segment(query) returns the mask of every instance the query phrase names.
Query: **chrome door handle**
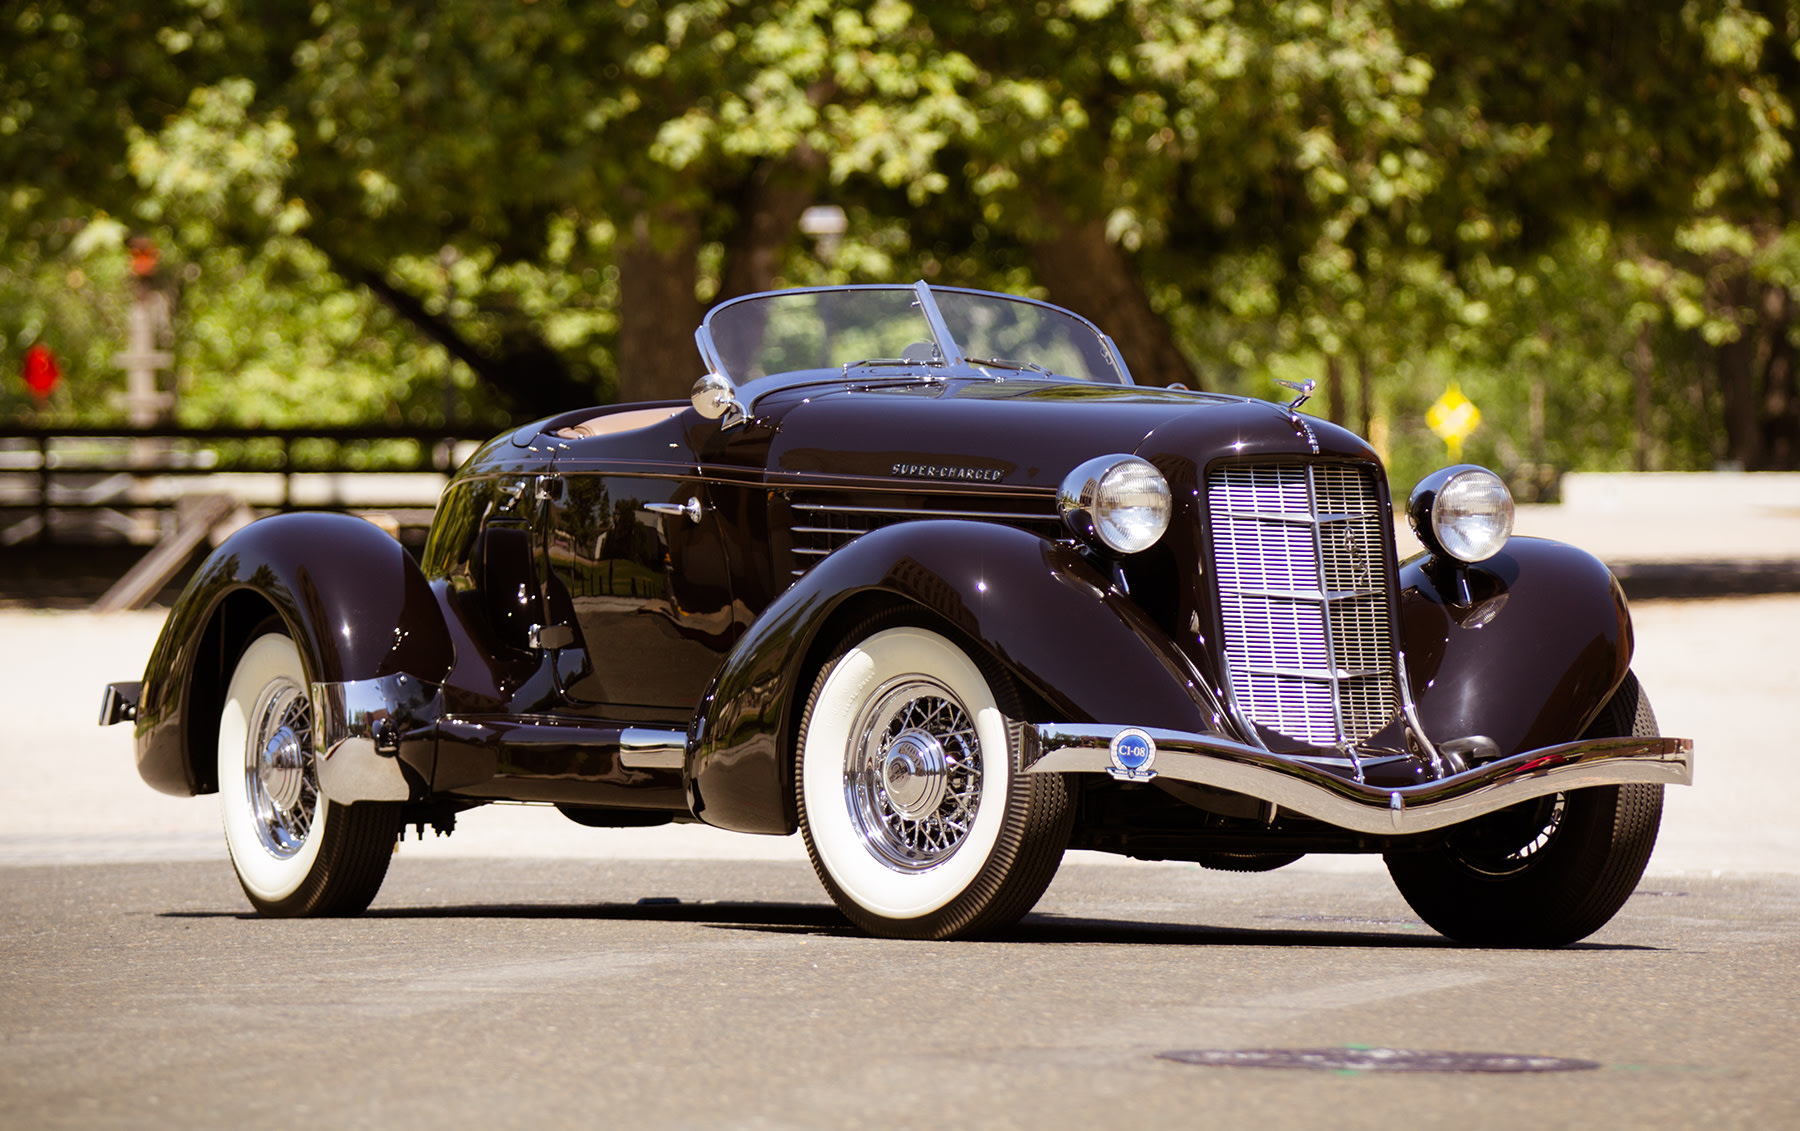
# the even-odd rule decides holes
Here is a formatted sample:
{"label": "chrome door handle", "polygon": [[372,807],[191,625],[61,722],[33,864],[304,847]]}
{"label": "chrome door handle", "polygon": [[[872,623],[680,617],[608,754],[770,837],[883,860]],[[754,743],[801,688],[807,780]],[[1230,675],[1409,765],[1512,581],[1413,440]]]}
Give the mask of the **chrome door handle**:
{"label": "chrome door handle", "polygon": [[691,497],[684,503],[645,503],[642,508],[654,514],[686,517],[690,522],[698,523],[705,512],[710,509],[702,505],[697,497]]}

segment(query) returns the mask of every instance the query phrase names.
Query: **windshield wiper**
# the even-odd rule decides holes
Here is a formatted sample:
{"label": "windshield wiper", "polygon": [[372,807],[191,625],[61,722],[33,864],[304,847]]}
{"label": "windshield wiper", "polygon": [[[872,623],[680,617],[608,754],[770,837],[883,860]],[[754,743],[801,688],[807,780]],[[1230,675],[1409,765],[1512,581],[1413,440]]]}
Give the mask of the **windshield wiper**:
{"label": "windshield wiper", "polygon": [[1054,372],[1035,362],[992,358],[969,357],[965,359],[968,363],[976,365],[995,366],[1023,371],[1032,371],[1048,376],[1054,376]]}
{"label": "windshield wiper", "polygon": [[867,358],[851,362],[844,363],[842,367],[846,375],[853,369],[895,366],[903,366],[910,367],[928,364],[919,360],[903,358],[878,358]]}

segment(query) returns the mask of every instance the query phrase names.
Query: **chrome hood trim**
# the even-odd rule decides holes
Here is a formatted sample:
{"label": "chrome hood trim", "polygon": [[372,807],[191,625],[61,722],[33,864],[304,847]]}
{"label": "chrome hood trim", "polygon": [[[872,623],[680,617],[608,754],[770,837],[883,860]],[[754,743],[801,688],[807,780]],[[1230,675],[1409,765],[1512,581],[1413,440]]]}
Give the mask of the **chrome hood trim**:
{"label": "chrome hood trim", "polygon": [[1421,833],[1448,827],[1533,798],[1585,787],[1630,783],[1692,784],[1692,739],[1628,737],[1591,739],[1525,752],[1419,785],[1388,789],[1357,783],[1301,761],[1215,736],[1175,731],[1107,725],[1026,724],[1021,768],[1030,773],[1108,773],[1115,767],[1109,745],[1122,731],[1142,729],[1156,744],[1154,775],[1242,793],[1288,810],[1352,831],[1382,835]]}

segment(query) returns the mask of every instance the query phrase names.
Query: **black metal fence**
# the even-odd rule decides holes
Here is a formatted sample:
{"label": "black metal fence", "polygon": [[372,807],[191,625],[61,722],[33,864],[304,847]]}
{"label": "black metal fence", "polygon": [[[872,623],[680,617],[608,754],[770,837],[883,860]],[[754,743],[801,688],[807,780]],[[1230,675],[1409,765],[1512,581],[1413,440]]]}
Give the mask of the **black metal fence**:
{"label": "black metal fence", "polygon": [[198,495],[231,495],[258,514],[299,508],[389,512],[400,526],[428,525],[437,483],[478,443],[494,435],[492,429],[392,427],[328,428],[178,428],[74,427],[49,429],[0,424],[0,545],[126,539],[142,541],[160,517]]}

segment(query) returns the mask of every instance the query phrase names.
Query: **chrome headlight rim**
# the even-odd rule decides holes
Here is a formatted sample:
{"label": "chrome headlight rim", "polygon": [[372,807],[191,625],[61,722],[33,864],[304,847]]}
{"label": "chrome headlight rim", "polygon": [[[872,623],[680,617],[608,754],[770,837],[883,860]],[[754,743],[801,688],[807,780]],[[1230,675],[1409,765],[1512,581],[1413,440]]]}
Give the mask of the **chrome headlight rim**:
{"label": "chrome headlight rim", "polygon": [[1165,477],[1153,464],[1139,456],[1121,453],[1095,457],[1076,467],[1065,477],[1058,493],[1058,507],[1066,525],[1080,540],[1119,556],[1139,553],[1157,544],[1168,529],[1173,510],[1172,494]]}
{"label": "chrome headlight rim", "polygon": [[1440,469],[1420,481],[1410,494],[1407,511],[1414,533],[1429,552],[1467,565],[1490,559],[1503,549],[1514,528],[1515,503],[1501,476],[1479,465],[1462,464]]}

